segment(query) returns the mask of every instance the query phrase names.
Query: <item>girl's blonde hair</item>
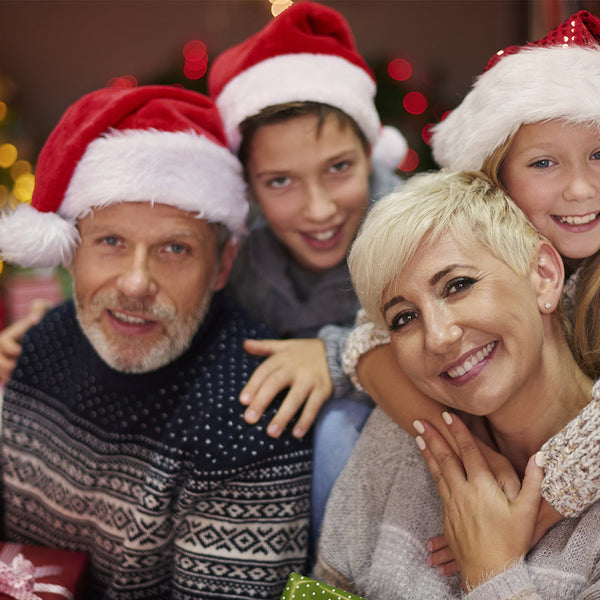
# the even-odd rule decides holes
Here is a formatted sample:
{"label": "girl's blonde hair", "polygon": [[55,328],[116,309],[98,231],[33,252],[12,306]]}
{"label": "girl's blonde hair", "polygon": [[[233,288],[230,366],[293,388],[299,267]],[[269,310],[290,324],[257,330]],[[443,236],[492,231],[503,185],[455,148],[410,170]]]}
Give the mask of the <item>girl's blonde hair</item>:
{"label": "girl's blonde hair", "polygon": [[[585,261],[578,275],[578,279],[573,300],[574,314],[569,316],[573,319],[569,333],[573,353],[578,363],[584,372],[593,379],[600,377],[600,251]],[[514,134],[497,147],[485,160],[482,166],[482,171],[494,184],[505,189],[501,176],[502,166],[514,139]],[[598,123],[590,123],[590,126],[599,128]]]}
{"label": "girl's blonde hair", "polygon": [[450,234],[461,240],[475,240],[519,275],[525,275],[531,267],[537,249],[544,238],[530,223],[522,212],[503,191],[482,174],[473,172],[454,172],[443,171],[414,175],[403,187],[382,199],[370,211],[352,247],[348,260],[352,281],[362,305],[370,319],[385,326],[381,308],[385,291],[410,260],[422,242]]}

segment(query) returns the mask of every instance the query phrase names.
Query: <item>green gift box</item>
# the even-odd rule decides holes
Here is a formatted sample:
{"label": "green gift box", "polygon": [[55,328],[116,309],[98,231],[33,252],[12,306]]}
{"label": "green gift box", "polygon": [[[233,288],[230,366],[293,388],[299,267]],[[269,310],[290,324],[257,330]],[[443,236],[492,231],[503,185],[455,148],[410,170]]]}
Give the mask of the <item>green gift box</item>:
{"label": "green gift box", "polygon": [[365,599],[353,594],[337,588],[321,583],[302,575],[293,572],[289,577],[284,591],[281,600],[365,600]]}

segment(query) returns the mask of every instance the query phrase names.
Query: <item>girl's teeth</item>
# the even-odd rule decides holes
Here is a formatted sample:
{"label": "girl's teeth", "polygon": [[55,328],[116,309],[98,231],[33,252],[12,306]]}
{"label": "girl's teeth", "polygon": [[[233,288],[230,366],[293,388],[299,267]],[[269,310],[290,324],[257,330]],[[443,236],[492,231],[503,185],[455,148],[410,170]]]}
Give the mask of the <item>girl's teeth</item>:
{"label": "girl's teeth", "polygon": [[557,217],[560,222],[570,225],[580,225],[585,224],[591,222],[597,218],[597,214],[590,214],[583,216],[559,216]]}
{"label": "girl's teeth", "polygon": [[475,355],[466,360],[459,366],[446,372],[449,377],[453,379],[467,373],[476,365],[487,357],[495,346],[495,342],[493,342],[484,347],[483,349],[478,351]]}

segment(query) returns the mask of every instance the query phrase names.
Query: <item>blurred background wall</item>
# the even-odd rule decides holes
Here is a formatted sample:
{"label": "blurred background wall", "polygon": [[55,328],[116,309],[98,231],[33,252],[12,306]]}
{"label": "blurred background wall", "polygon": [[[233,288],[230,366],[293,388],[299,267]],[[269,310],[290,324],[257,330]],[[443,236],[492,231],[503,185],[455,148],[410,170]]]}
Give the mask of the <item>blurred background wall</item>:
{"label": "blurred background wall", "polygon": [[[220,51],[260,29],[287,0],[0,0],[0,211],[30,197],[34,180],[35,158],[46,137],[66,107],[84,93],[101,86],[158,83],[177,83],[203,92],[206,88],[205,68]],[[345,15],[354,32],[359,49],[375,71],[378,81],[377,103],[384,123],[397,125],[407,137],[412,151],[408,161],[402,166],[406,174],[433,167],[426,139],[428,127],[457,104],[493,53],[509,45],[537,39],[578,9],[584,8],[600,15],[600,0],[324,0]],[[189,42],[195,42],[195,60],[185,62],[184,50]]]}

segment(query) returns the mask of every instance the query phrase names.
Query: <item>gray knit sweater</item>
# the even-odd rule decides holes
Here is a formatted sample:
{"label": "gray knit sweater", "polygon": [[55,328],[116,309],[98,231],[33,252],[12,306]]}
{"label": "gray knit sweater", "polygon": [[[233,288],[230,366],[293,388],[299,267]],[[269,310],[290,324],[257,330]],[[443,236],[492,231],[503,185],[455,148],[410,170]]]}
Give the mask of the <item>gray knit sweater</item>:
{"label": "gray knit sweater", "polygon": [[[532,600],[567,599],[590,600],[600,598],[600,503],[596,502],[578,517],[564,519],[551,528],[523,560],[468,593],[461,592],[458,577],[443,577],[426,564],[426,542],[443,531],[442,506],[434,482],[412,437],[399,428],[381,409],[376,408],[371,415],[350,459],[335,486],[329,500],[321,534],[318,563],[314,575],[316,579],[344,588],[370,600],[431,600],[457,598],[472,600]],[[597,385],[594,390],[597,399],[599,389]]]}

